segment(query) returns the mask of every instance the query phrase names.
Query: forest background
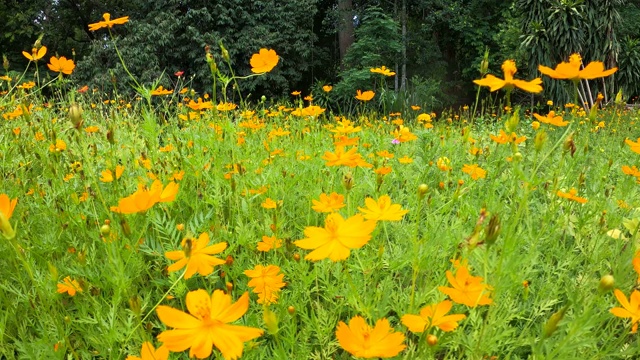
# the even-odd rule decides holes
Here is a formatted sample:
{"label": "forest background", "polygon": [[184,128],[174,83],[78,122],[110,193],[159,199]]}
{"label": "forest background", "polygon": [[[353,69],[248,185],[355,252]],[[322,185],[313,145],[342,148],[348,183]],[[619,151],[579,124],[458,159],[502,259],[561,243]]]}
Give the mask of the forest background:
{"label": "forest background", "polygon": [[[420,105],[427,109],[437,109],[474,102],[476,90],[471,80],[480,78],[479,66],[488,51],[490,72],[501,75],[500,64],[506,59],[516,59],[520,78],[536,78],[539,63],[553,67],[574,52],[580,52],[585,63],[595,60],[604,61],[607,68],[618,66],[620,70],[598,89],[610,95],[621,89],[629,102],[635,102],[640,92],[640,0],[522,0],[506,1],[484,0],[299,0],[293,1],[271,0],[159,0],[155,1],[137,0],[10,0],[0,2],[0,52],[4,57],[5,70],[20,75],[29,61],[20,54],[23,50],[29,52],[35,41],[43,34],[42,44],[47,46],[50,54],[71,57],[78,63],[72,76],[78,85],[87,85],[107,94],[132,90],[107,32],[92,33],[87,24],[99,20],[106,11],[114,17],[130,16],[128,25],[110,29],[130,70],[146,84],[158,80],[166,87],[176,86],[176,72],[181,71],[189,86],[203,93],[210,89],[212,78],[205,57],[205,48],[209,48],[219,64],[223,64],[219,45],[221,41],[228,50],[234,67],[238,74],[249,73],[248,58],[260,48],[276,49],[281,61],[277,69],[266,76],[249,79],[241,84],[250,101],[258,101],[262,95],[277,98],[296,90],[318,94],[325,83],[333,85],[332,97],[337,102],[353,98],[356,89],[368,90],[381,85],[368,68],[385,65],[397,73],[385,83],[399,103]],[[524,95],[515,101],[530,102],[547,100],[570,101],[571,91],[545,78],[545,92],[536,96]]]}

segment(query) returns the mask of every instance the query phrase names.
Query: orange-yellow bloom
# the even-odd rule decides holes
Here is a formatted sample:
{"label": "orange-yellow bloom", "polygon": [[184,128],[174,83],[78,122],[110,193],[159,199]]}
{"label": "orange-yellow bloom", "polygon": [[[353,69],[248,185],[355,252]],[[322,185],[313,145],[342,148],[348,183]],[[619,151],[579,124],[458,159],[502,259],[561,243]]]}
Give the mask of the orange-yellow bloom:
{"label": "orange-yellow bloom", "polygon": [[5,194],[0,194],[0,213],[8,220],[10,219],[16,206],[17,202],[17,198],[16,198],[12,200]]}
{"label": "orange-yellow bloom", "polygon": [[281,247],[283,243],[282,239],[278,239],[274,236],[270,237],[266,236],[262,236],[262,241],[258,242],[257,246],[257,250],[265,252],[267,252],[273,249],[276,249]]}
{"label": "orange-yellow bloom", "polygon": [[322,88],[324,92],[329,92],[334,88],[330,85],[324,85]]}
{"label": "orange-yellow bloom", "polygon": [[394,76],[396,73],[387,68],[385,67],[387,66],[382,66],[378,68],[370,68],[370,72],[374,73],[378,73],[383,75],[386,76]]}
{"label": "orange-yellow bloom", "polygon": [[370,91],[361,92],[361,90],[357,90],[357,96],[356,94],[355,98],[362,101],[370,101],[375,95],[375,93],[374,92],[369,90]]}
{"label": "orange-yellow bloom", "polygon": [[640,138],[638,138],[635,142],[629,139],[626,139],[625,142],[630,148],[633,152],[640,153]]}
{"label": "orange-yellow bloom", "polygon": [[637,250],[635,254],[633,259],[632,260],[632,265],[634,269],[638,276],[637,282],[640,282],[640,250]]}
{"label": "orange-yellow bloom", "polygon": [[129,17],[127,16],[111,20],[110,15],[109,13],[104,13],[103,15],[104,21],[101,21],[97,23],[89,24],[89,30],[91,31],[95,31],[99,29],[107,27],[112,28],[114,24],[115,25],[124,24],[129,21]]}
{"label": "orange-yellow bloom", "polygon": [[541,73],[555,79],[566,79],[574,81],[578,81],[581,79],[594,79],[608,76],[616,72],[618,68],[613,68],[608,70],[604,70],[604,63],[597,61],[591,62],[581,70],[582,60],[581,56],[576,53],[571,55],[568,62],[562,62],[554,69],[541,65],[538,68]]}
{"label": "orange-yellow bloom", "polygon": [[186,270],[184,278],[188,279],[197,273],[203,276],[207,276],[213,272],[215,266],[225,263],[225,261],[210,255],[219,254],[227,248],[227,242],[221,242],[208,246],[210,239],[207,232],[201,234],[197,240],[193,238],[184,238],[181,243],[183,250],[170,251],[165,253],[166,258],[177,262],[169,266],[167,270],[171,272],[179,270],[186,266]]}
{"label": "orange-yellow bloom", "polygon": [[433,327],[437,327],[443,331],[448,332],[455,330],[458,326],[458,322],[467,317],[463,314],[459,314],[445,315],[451,310],[453,303],[448,299],[437,304],[429,305],[422,308],[419,315],[408,314],[401,317],[401,321],[412,333],[421,333],[428,330]]}
{"label": "orange-yellow bloom", "polygon": [[77,292],[82,292],[82,289],[79,284],[76,280],[73,280],[68,276],[63,279],[63,283],[58,283],[57,286],[57,293],[68,293],[69,296],[75,296]]}
{"label": "orange-yellow bloom", "polygon": [[327,151],[322,158],[322,159],[326,161],[325,166],[339,166],[358,167],[356,166],[370,168],[374,166],[368,163],[367,163],[357,151],[357,147],[354,147],[345,152],[345,146],[336,146],[334,153]]}
{"label": "orange-yellow bloom", "polygon": [[71,74],[75,67],[74,61],[63,56],[59,58],[55,57],[51,57],[50,61],[47,65],[51,71],[62,73],[69,75]]}
{"label": "orange-yellow bloom", "polygon": [[266,209],[273,209],[277,208],[277,203],[273,200],[271,198],[267,198],[262,204],[261,202],[261,206]]}
{"label": "orange-yellow bloom", "polygon": [[398,140],[401,143],[410,141],[418,139],[417,138],[416,134],[411,133],[410,129],[402,125],[398,125],[400,126],[391,133],[394,137],[394,139]]}
{"label": "orange-yellow bloom", "polygon": [[366,221],[360,213],[345,220],[339,213],[331,213],[325,218],[325,228],[311,226],[305,228],[304,232],[305,238],[294,242],[295,245],[301,248],[310,250],[315,249],[304,258],[307,260],[317,261],[328,258],[334,262],[347,259],[350,254],[350,250],[360,248],[369,242],[371,235],[376,225],[376,221]]}
{"label": "orange-yellow bloom", "polygon": [[365,200],[365,208],[358,207],[358,209],[363,215],[366,220],[381,221],[385,220],[390,221],[400,221],[405,214],[408,213],[408,210],[402,210],[400,204],[393,204],[389,196],[387,195],[381,195],[376,202],[373,198],[367,197]]}
{"label": "orange-yellow bloom", "polygon": [[518,137],[517,134],[512,132],[511,135],[507,135],[501,128],[499,135],[497,136],[490,134],[490,138],[495,142],[499,144],[504,144],[514,142],[515,144],[519,144],[525,141],[526,140],[526,136],[524,136]]}
{"label": "orange-yellow bloom", "polygon": [[313,205],[312,209],[317,212],[333,212],[339,210],[345,206],[344,200],[344,196],[333,191],[330,195],[323,193],[320,196],[319,200],[312,200]]}
{"label": "orange-yellow bloom", "polygon": [[474,83],[481,86],[486,86],[490,87],[490,91],[492,92],[502,88],[506,90],[510,90],[516,87],[528,92],[534,93],[538,93],[542,91],[542,86],[540,85],[543,81],[539,78],[536,78],[530,81],[519,80],[512,77],[517,71],[516,63],[512,60],[507,60],[503,63],[502,68],[504,75],[504,80],[496,77],[490,74],[484,78],[479,80],[474,80]]}
{"label": "orange-yellow bloom", "polygon": [[633,290],[628,301],[623,292],[618,289],[614,289],[614,294],[617,299],[622,306],[613,308],[609,311],[615,316],[623,318],[631,318],[632,329],[631,330],[632,333],[636,333],[640,319],[640,291],[636,290]]}
{"label": "orange-yellow bloom", "polygon": [[203,289],[188,292],[185,303],[190,314],[161,304],[156,310],[159,318],[164,324],[175,329],[163,331],[157,338],[172,352],[180,352],[190,349],[189,356],[201,359],[207,358],[211,355],[214,346],[220,351],[226,360],[236,359],[242,356],[243,350],[243,343],[263,335],[263,330],[257,328],[228,324],[237,320],[245,314],[249,306],[249,295],[246,291],[236,303],[232,303],[232,297],[221,290],[215,290],[211,296]]}
{"label": "orange-yellow bloom", "polygon": [[372,329],[361,316],[355,316],[350,320],[348,325],[341,321],[339,323],[336,332],[336,337],[341,347],[354,356],[360,358],[389,358],[397,355],[407,347],[404,343],[405,337],[403,333],[394,331],[390,326],[389,321],[385,318],[378,320]]}
{"label": "orange-yellow bloom", "polygon": [[536,113],[533,114],[536,119],[541,122],[544,123],[556,126],[563,127],[568,125],[570,123],[567,121],[563,121],[563,120],[562,116],[556,115],[554,111],[550,111],[547,115],[548,116],[542,116]]}
{"label": "orange-yellow bloom", "polygon": [[124,166],[120,165],[117,165],[115,169],[115,179],[113,172],[109,169],[107,169],[101,172],[101,176],[100,181],[105,182],[111,182],[120,178],[122,175],[124,171]]}
{"label": "orange-yellow bloom", "polygon": [[28,60],[33,61],[37,61],[39,60],[46,54],[47,50],[46,46],[42,46],[38,49],[34,48],[33,47],[32,52],[30,55],[28,52],[24,51],[22,53]]}
{"label": "orange-yellow bloom", "polygon": [[277,302],[281,288],[287,284],[281,280],[283,280],[284,274],[279,274],[280,268],[274,265],[269,265],[265,267],[261,265],[258,265],[253,269],[243,271],[245,275],[252,279],[248,282],[248,286],[253,288],[253,292],[259,295],[257,303],[268,305]]}
{"label": "orange-yellow bloom", "polygon": [[174,200],[177,194],[180,185],[172,181],[163,189],[162,183],[158,180],[155,180],[152,185],[149,191],[143,185],[139,185],[138,190],[131,195],[127,197],[120,199],[118,206],[111,207],[112,211],[124,214],[129,214],[146,211],[158,202],[170,202]]}
{"label": "orange-yellow bloom", "polygon": [[254,73],[264,73],[269,72],[278,64],[279,58],[275,51],[276,50],[261,48],[258,53],[252,55],[250,60],[251,70]]}
{"label": "orange-yellow bloom", "polygon": [[473,180],[477,180],[481,178],[485,178],[487,172],[476,164],[464,164],[463,168],[462,169],[463,172],[469,174]]}
{"label": "orange-yellow bloom", "polygon": [[173,93],[173,90],[164,89],[162,85],[160,86],[152,91],[151,90],[151,95],[154,96],[156,96],[169,95]]}
{"label": "orange-yellow bloom", "polygon": [[556,195],[562,198],[564,198],[575,201],[581,203],[585,203],[589,201],[585,198],[580,197],[576,196],[577,194],[577,189],[573,188],[572,188],[566,193],[559,190],[557,191]]}
{"label": "orange-yellow bloom", "polygon": [[471,276],[465,260],[465,262],[458,264],[455,277],[451,271],[447,270],[446,275],[448,281],[452,287],[447,287],[441,286],[437,289],[450,297],[452,301],[471,307],[475,307],[479,305],[488,305],[492,303],[492,299],[489,298],[492,288],[486,284],[482,283],[483,278]]}
{"label": "orange-yellow bloom", "polygon": [[165,346],[161,346],[157,349],[154,348],[151,342],[143,342],[141,352],[141,357],[135,356],[128,356],[125,360],[167,360],[169,356],[169,350]]}

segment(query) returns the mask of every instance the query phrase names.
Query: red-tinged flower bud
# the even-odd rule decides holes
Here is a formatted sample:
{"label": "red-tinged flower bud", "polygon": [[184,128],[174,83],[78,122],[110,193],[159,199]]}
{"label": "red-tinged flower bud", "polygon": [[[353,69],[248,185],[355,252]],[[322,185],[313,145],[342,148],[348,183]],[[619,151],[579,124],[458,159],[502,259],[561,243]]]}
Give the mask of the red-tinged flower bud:
{"label": "red-tinged flower bud", "polygon": [[296,310],[295,307],[291,306],[290,305],[287,309],[287,310],[290,315],[294,315]]}
{"label": "red-tinged flower bud", "polygon": [[293,255],[293,259],[297,262],[301,261],[300,260],[300,255],[297,253]]}
{"label": "red-tinged flower bud", "polygon": [[226,282],[226,287],[228,292],[231,292],[233,288],[233,284],[230,282]]}
{"label": "red-tinged flower bud", "polygon": [[231,255],[228,255],[225,261],[226,265],[231,266],[233,265],[234,259]]}

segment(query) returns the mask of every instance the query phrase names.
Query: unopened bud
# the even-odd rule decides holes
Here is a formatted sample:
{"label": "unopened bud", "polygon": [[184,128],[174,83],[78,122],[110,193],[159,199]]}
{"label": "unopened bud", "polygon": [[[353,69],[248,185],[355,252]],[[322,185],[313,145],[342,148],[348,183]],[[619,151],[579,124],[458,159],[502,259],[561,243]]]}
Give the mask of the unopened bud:
{"label": "unopened bud", "polygon": [[427,343],[429,346],[433,346],[437,345],[438,341],[438,340],[437,336],[433,335],[434,334],[429,334],[426,339]]}
{"label": "unopened bud", "polygon": [[608,275],[604,275],[600,280],[599,286],[599,290],[602,292],[606,292],[610,291],[614,288],[615,284],[615,280],[613,276],[609,274]]}
{"label": "unopened bud", "polygon": [[499,218],[495,213],[491,218],[487,227],[485,231],[485,237],[484,242],[488,245],[493,245],[496,241],[500,233],[501,227]]}
{"label": "unopened bud", "polygon": [[222,56],[225,61],[228,62],[230,61],[230,56],[227,50],[224,46],[222,42],[220,41],[219,45],[220,47]]}
{"label": "unopened bud", "polygon": [[293,255],[293,259],[297,262],[299,262],[301,257],[299,257],[301,256],[297,253]]}
{"label": "unopened bud", "polygon": [[140,303],[140,299],[135,295],[129,299],[129,306],[133,313],[137,315],[138,316],[141,314],[140,309],[141,311]]}
{"label": "unopened bud", "polygon": [[226,288],[228,292],[231,292],[233,288],[233,284],[230,282],[226,282]]}
{"label": "unopened bud", "polygon": [[276,314],[267,307],[264,307],[263,316],[263,321],[264,321],[267,328],[267,332],[272,335],[276,334],[278,331],[278,320]]}
{"label": "unopened bud", "polygon": [[290,315],[294,315],[296,310],[294,306],[289,306],[287,309],[287,311]]}
{"label": "unopened bud", "polygon": [[71,121],[76,129],[78,130],[82,125],[83,121],[82,115],[83,111],[81,107],[81,106],[76,103],[72,103],[69,109],[69,114]]}
{"label": "unopened bud", "polygon": [[234,258],[230,255],[228,255],[225,262],[227,266],[232,266],[234,261]]}
{"label": "unopened bud", "polygon": [[428,190],[428,185],[423,183],[418,186],[418,198],[421,199],[425,196]]}
{"label": "unopened bud", "polygon": [[536,133],[534,140],[534,147],[536,152],[538,152],[542,149],[548,138],[548,137],[547,133],[543,130],[541,130]]}
{"label": "unopened bud", "polygon": [[106,224],[105,224],[101,226],[100,230],[100,234],[103,236],[108,236],[110,233],[111,229],[110,225]]}
{"label": "unopened bud", "polygon": [[568,304],[560,310],[553,314],[544,326],[543,329],[543,337],[546,338],[550,337],[557,330],[559,322],[562,320],[568,308]]}
{"label": "unopened bud", "polygon": [[352,173],[348,173],[344,175],[343,180],[343,185],[344,185],[346,190],[349,191],[352,189],[353,185],[353,178],[351,174]]}
{"label": "unopened bud", "polygon": [[519,123],[519,107],[516,107],[512,114],[509,118],[505,123],[505,128],[507,133],[511,133],[515,131]]}
{"label": "unopened bud", "polygon": [[10,64],[8,58],[3,53],[3,67],[5,70],[5,72],[8,72],[9,66]]}
{"label": "unopened bud", "polygon": [[576,151],[576,146],[573,140],[573,133],[566,138],[563,144],[563,148],[566,152],[570,152],[571,156],[573,157],[573,156]]}
{"label": "unopened bud", "polygon": [[15,230],[14,230],[9,222],[8,218],[6,217],[2,211],[0,211],[0,233],[6,238],[4,239],[10,240],[14,238],[15,236]]}

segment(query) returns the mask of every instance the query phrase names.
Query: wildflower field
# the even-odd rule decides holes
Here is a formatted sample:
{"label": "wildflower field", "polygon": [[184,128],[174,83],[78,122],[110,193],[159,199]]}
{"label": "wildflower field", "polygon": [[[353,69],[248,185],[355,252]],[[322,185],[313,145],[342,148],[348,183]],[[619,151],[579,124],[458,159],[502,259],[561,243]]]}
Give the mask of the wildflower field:
{"label": "wildflower field", "polygon": [[[106,96],[73,81],[74,60],[48,53],[40,42],[24,55],[37,70],[34,79],[2,75],[0,84],[0,256],[0,359],[336,359],[369,358],[424,359],[638,359],[640,352],[637,330],[640,319],[639,184],[640,145],[638,112],[626,109],[621,95],[612,100],[586,91],[581,84],[616,73],[598,61],[585,64],[577,53],[558,64],[541,64],[539,71],[555,81],[575,84],[575,102],[567,104],[544,103],[533,107],[511,105],[512,92],[542,92],[542,79],[520,80],[513,60],[502,63],[503,74],[482,74],[475,84],[506,92],[505,103],[491,111],[473,104],[435,114],[416,105],[393,114],[378,106],[387,76],[394,73],[384,66],[369,69],[381,78],[379,88],[357,90],[349,113],[325,108],[333,87],[328,83],[318,93],[295,92],[287,99],[246,102],[236,83],[272,71],[280,62],[275,49],[261,49],[248,59],[252,74],[234,74],[230,61],[219,63],[207,52],[207,61],[215,81],[211,92],[191,90],[180,73],[173,76],[175,89],[140,83],[129,73],[136,96]],[[105,16],[89,30],[108,32],[129,19]]]}

